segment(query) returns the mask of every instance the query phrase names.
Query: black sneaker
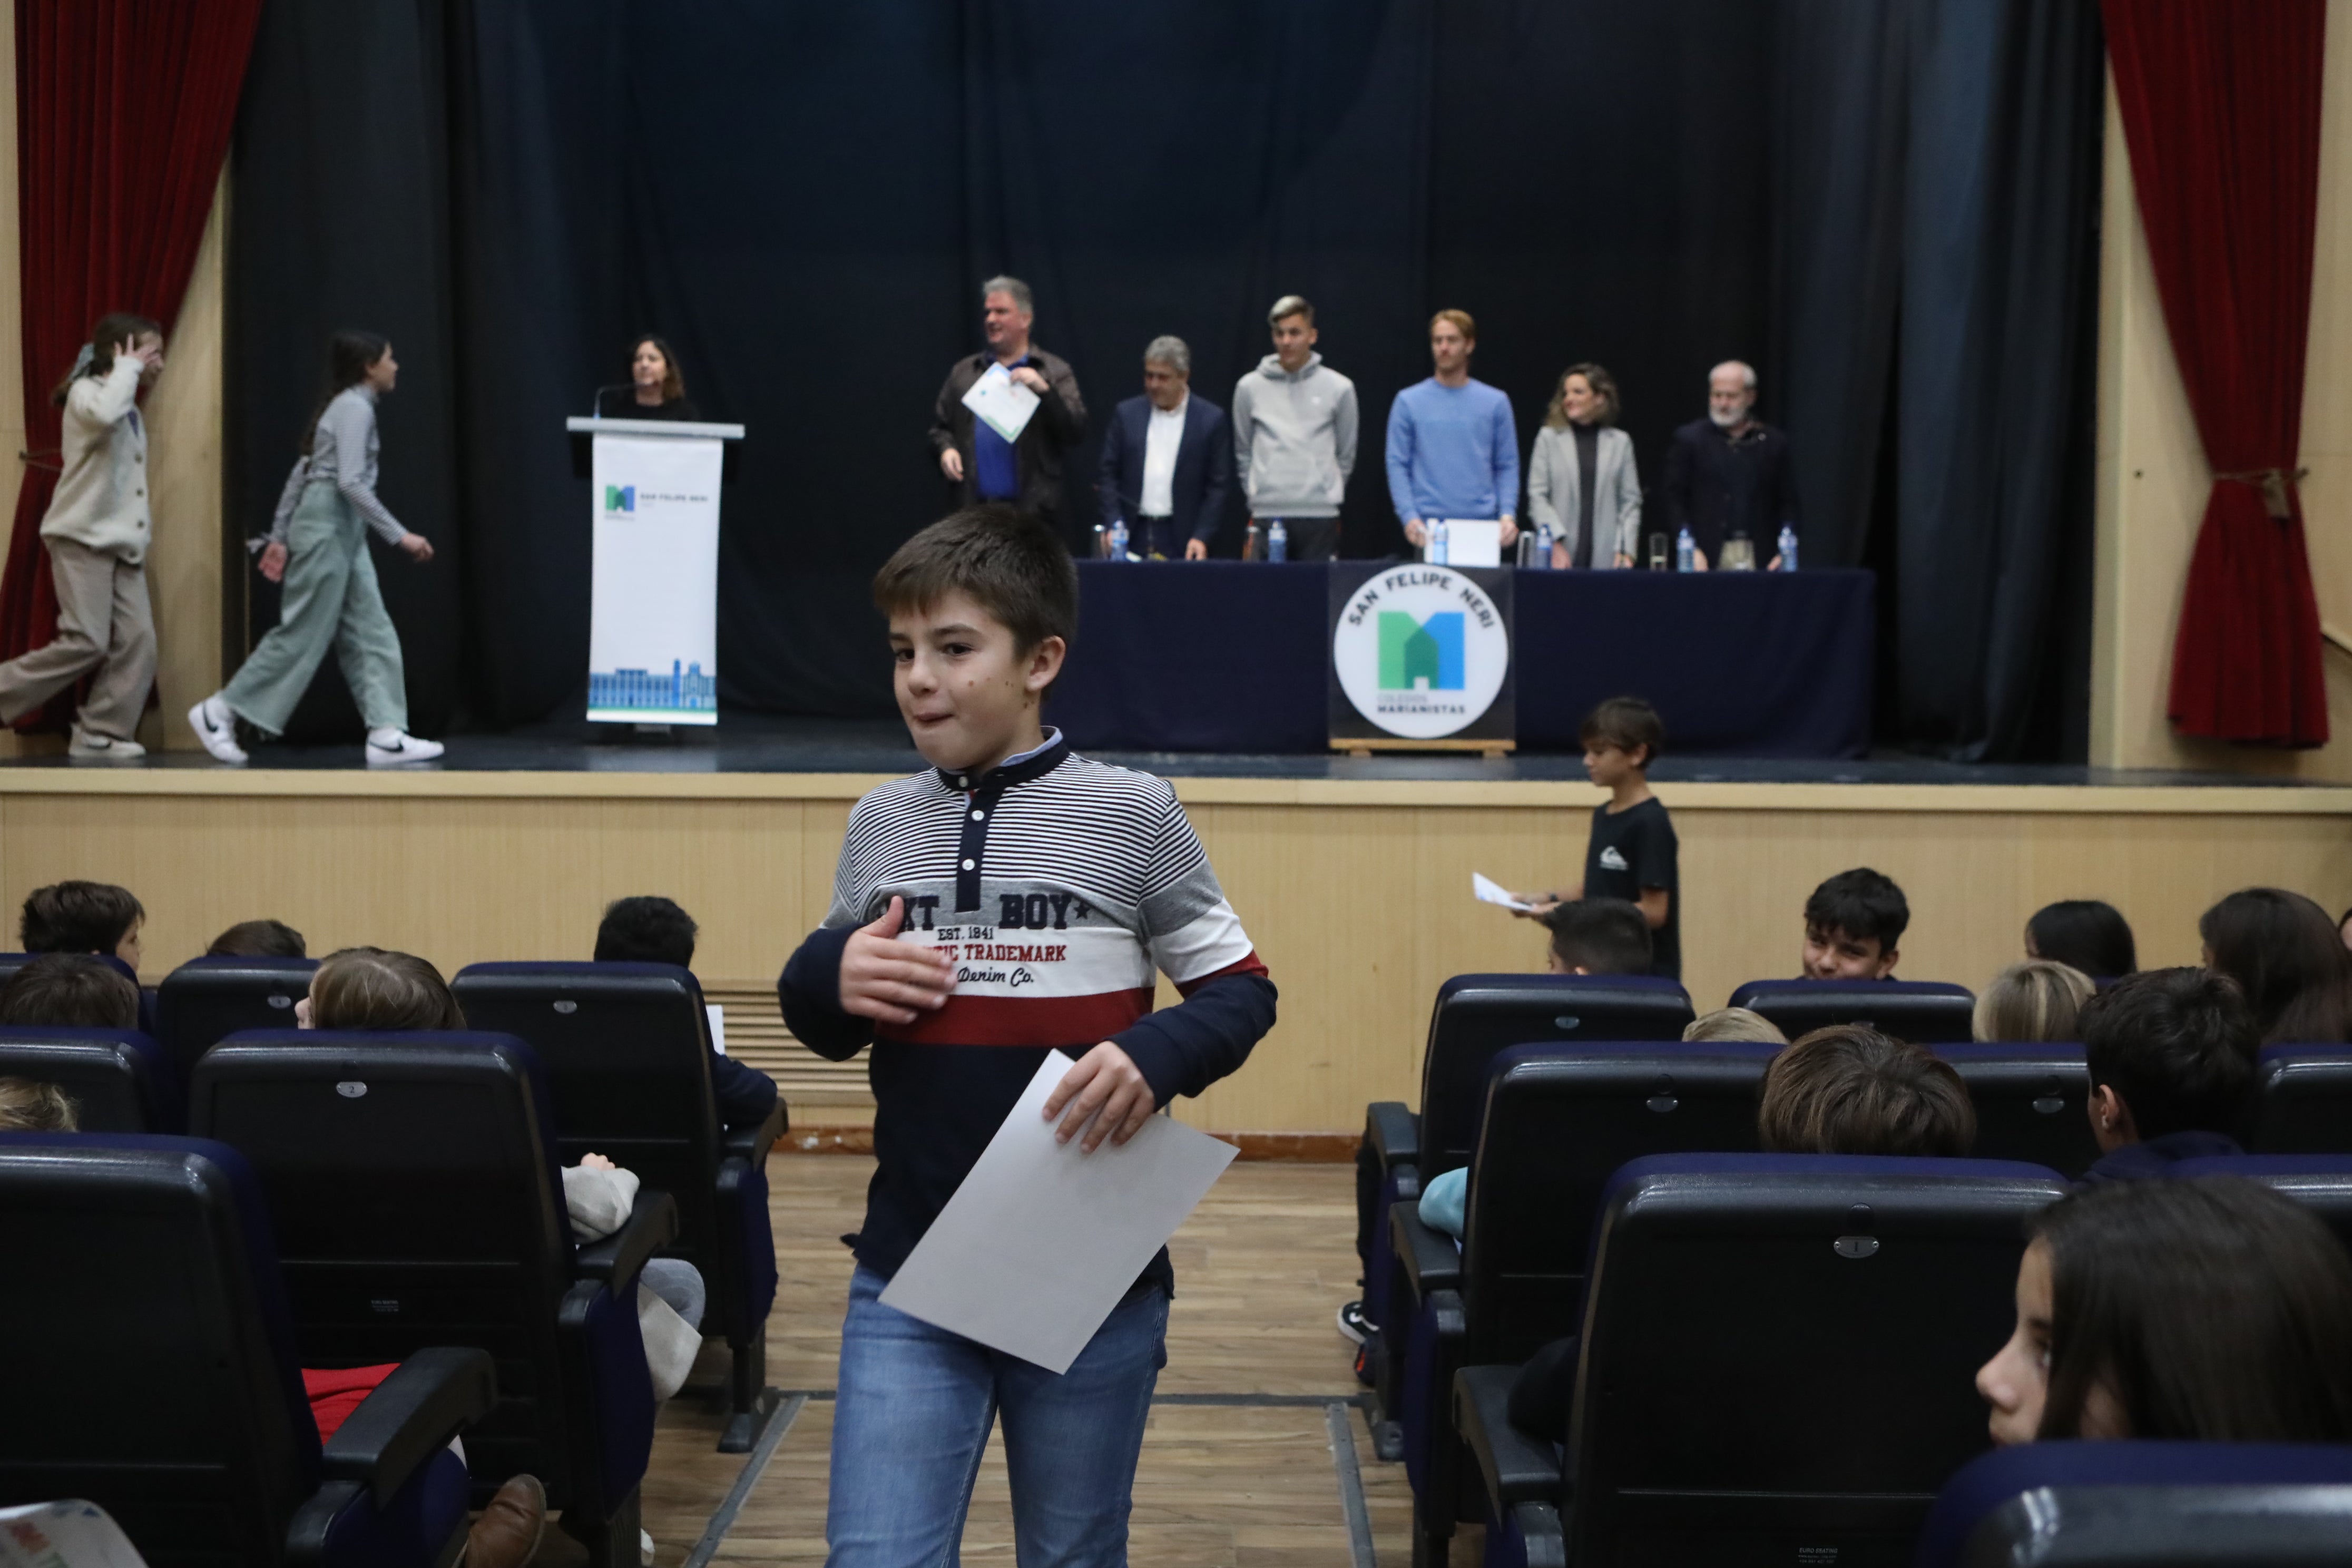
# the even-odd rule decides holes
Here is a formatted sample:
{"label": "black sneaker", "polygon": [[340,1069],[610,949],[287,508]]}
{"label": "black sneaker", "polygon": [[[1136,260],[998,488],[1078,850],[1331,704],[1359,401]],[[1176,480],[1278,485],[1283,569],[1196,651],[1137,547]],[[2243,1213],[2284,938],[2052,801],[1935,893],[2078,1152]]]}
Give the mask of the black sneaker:
{"label": "black sneaker", "polygon": [[1357,1299],[1343,1305],[1337,1311],[1337,1328],[1343,1337],[1359,1345],[1364,1344],[1374,1327],[1364,1313],[1362,1301]]}

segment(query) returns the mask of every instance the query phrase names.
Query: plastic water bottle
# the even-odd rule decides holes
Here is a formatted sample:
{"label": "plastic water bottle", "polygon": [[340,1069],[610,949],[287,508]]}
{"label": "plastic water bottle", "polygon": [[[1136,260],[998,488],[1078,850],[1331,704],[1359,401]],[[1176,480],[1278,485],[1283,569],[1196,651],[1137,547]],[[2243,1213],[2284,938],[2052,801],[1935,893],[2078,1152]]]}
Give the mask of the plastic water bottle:
{"label": "plastic water bottle", "polygon": [[1694,538],[1686,526],[1678,531],[1676,541],[1675,571],[1682,573],[1694,572],[1696,565],[1696,553]]}
{"label": "plastic water bottle", "polygon": [[1531,564],[1535,570],[1547,570],[1550,568],[1555,542],[1552,527],[1549,521],[1538,523],[1535,537],[1535,557]]}
{"label": "plastic water bottle", "polygon": [[1114,517],[1108,533],[1109,559],[1123,562],[1129,558],[1129,531],[1127,523],[1123,518]]}
{"label": "plastic water bottle", "polygon": [[1286,561],[1287,531],[1285,523],[1278,518],[1270,523],[1266,536],[1266,558],[1271,563],[1283,563]]}
{"label": "plastic water bottle", "polygon": [[1444,519],[1431,521],[1427,528],[1426,563],[1447,564],[1449,557],[1448,528]]}
{"label": "plastic water bottle", "polygon": [[1799,540],[1793,526],[1784,523],[1779,533],[1777,544],[1780,571],[1792,573],[1799,568]]}

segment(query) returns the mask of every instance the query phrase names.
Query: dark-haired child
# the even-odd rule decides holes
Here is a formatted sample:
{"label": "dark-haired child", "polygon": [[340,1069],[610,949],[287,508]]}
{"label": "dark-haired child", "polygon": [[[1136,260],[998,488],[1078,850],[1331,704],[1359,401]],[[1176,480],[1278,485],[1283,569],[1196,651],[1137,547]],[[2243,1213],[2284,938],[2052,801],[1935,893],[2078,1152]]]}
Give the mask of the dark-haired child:
{"label": "dark-haired child", "polygon": [[120,886],[83,880],[68,880],[37,889],[25,900],[20,917],[20,938],[25,952],[100,953],[118,958],[134,975],[142,959],[142,931],[145,910],[135,896]]}
{"label": "dark-haired child", "polygon": [[2203,970],[2184,967],[2139,972],[2085,1003],[2078,1016],[2092,1089],[2087,1109],[2102,1158],[2084,1173],[2085,1184],[2159,1176],[2178,1160],[2242,1152],[2231,1135],[2253,1085],[2260,1038],[2258,1024],[2236,982]]}
{"label": "dark-haired child", "polygon": [[[826,1531],[834,1568],[952,1562],[988,1431],[1002,1410],[1021,1562],[1124,1563],[1133,1476],[1164,1343],[1171,1272],[1163,1249],[1061,1376],[886,1307],[877,1297],[950,1199],[1052,1050],[1076,1058],[1044,1108],[1062,1141],[1125,1142],[1158,1108],[1236,1069],[1275,1019],[1276,993],[1166,782],[1078,757],[1039,712],[1076,627],[1076,573],[1060,540],[1033,516],[985,505],[954,513],[904,544],[876,578],[875,599],[888,618],[898,705],[929,770],[868,793],[850,816],[829,913],[788,963],[778,987],[786,1021],[799,1039],[828,1059],[845,1059],[871,1041],[877,1163],[844,1322]],[[1169,975],[1185,999],[1169,1012],[1151,1012],[1154,969]]]}
{"label": "dark-haired child", "polygon": [[1806,901],[1801,979],[1832,981],[1877,980],[1890,977],[1899,960],[1899,942],[1910,915],[1904,891],[1889,878],[1864,867],[1840,873],[1821,883]]}
{"label": "dark-haired child", "polygon": [[[607,907],[600,923],[593,955],[594,963],[659,963],[691,969],[699,927],[682,907],[666,897],[640,895],[622,898]],[[764,1122],[779,1099],[777,1086],[770,1076],[718,1052],[715,1046],[710,1059],[711,1087],[721,1123],[726,1129],[756,1128]]]}
{"label": "dark-haired child", "polygon": [[1680,979],[1678,842],[1667,811],[1649,787],[1645,773],[1663,749],[1666,732],[1660,716],[1647,701],[1623,696],[1603,701],[1586,719],[1580,730],[1586,772],[1594,784],[1610,791],[1610,799],[1594,808],[1582,880],[1571,890],[1520,896],[1538,919],[1560,905],[1591,897],[1619,900],[1638,906],[1653,932],[1652,974]]}
{"label": "dark-haired child", "polygon": [[0,1027],[85,1027],[131,1029],[139,1027],[142,998],[138,985],[115,964],[96,954],[55,952],[41,955],[17,971],[0,990]]}
{"label": "dark-haired child", "polygon": [[234,924],[216,936],[205,950],[207,957],[278,958],[307,958],[307,943],[302,932],[276,919],[257,919]]}

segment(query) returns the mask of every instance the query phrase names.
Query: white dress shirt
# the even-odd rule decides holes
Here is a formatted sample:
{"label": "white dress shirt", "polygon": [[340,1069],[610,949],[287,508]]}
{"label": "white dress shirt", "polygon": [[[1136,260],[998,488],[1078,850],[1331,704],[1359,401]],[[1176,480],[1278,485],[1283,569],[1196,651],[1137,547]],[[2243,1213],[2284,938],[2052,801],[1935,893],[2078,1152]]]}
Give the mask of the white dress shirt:
{"label": "white dress shirt", "polygon": [[1169,517],[1173,513],[1172,483],[1181,441],[1189,395],[1173,409],[1164,410],[1154,406],[1150,414],[1139,505],[1141,514],[1148,517]]}

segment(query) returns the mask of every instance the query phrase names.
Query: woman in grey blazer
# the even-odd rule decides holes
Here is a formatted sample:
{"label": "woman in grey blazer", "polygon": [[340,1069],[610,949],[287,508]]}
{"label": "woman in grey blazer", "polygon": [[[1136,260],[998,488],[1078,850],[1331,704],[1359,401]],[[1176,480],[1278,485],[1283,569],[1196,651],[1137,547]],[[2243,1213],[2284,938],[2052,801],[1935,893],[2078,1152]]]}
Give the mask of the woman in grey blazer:
{"label": "woman in grey blazer", "polygon": [[1640,531],[1641,493],[1632,438],[1614,426],[1619,408],[1617,387],[1607,371],[1597,363],[1580,363],[1563,372],[1528,462],[1528,519],[1538,530],[1549,522],[1554,541],[1552,567],[1605,569],[1633,566]]}

